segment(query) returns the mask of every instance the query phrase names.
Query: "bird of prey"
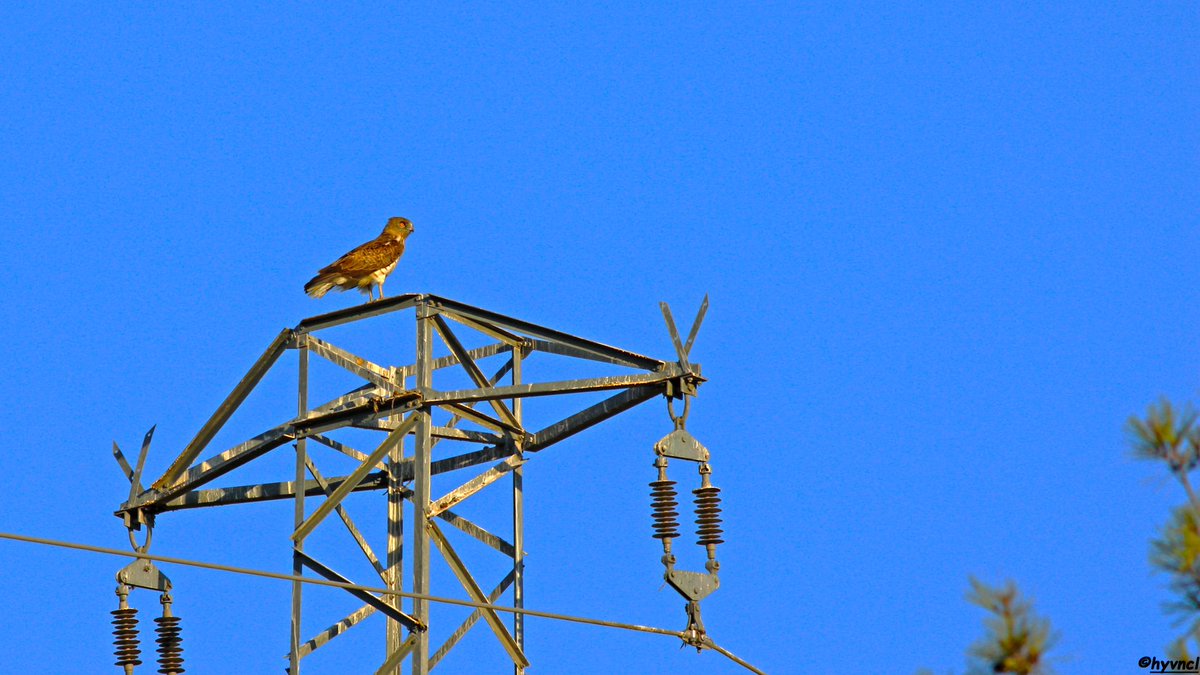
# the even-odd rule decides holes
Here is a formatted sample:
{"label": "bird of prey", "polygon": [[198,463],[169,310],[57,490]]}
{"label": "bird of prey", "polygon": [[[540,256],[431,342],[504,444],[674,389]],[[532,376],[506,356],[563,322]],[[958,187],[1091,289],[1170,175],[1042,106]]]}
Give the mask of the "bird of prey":
{"label": "bird of prey", "polygon": [[379,299],[383,299],[383,284],[386,278],[395,268],[405,248],[405,240],[413,231],[412,223],[404,218],[394,217],[389,219],[381,234],[376,238],[355,248],[319,271],[315,277],[305,284],[305,293],[318,299],[335,287],[342,291],[356,288],[371,297],[368,301],[375,300],[373,290],[376,285],[379,289]]}

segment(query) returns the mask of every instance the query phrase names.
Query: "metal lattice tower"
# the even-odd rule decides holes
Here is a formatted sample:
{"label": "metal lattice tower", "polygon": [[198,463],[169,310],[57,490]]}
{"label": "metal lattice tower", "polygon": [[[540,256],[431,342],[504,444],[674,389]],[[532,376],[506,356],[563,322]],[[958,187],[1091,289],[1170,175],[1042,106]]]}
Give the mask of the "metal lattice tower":
{"label": "metal lattice tower", "polygon": [[[294,527],[291,536],[294,575],[313,574],[333,581],[349,581],[305,551],[305,540],[336,512],[387,589],[431,595],[430,562],[437,550],[473,602],[490,603],[510,592],[513,607],[524,607],[523,466],[552,445],[653,398],[688,399],[703,380],[699,366],[686,360],[708,304],[704,303],[685,345],[680,339],[667,308],[663,306],[679,361],[659,360],[432,295],[410,293],[306,319],[296,327],[283,330],[159,479],[143,491],[140,481],[150,434],[133,470],[114,443],[114,452],[131,482],[130,498],[116,510],[130,531],[153,527],[156,515],[174,510],[288,499],[294,500]],[[378,672],[399,675],[404,661],[409,659],[413,675],[425,675],[481,617],[512,661],[518,675],[530,664],[524,653],[524,617],[518,612],[507,625],[494,610],[479,609],[453,632],[438,630],[442,645],[431,653],[430,604],[417,598],[406,613],[397,597],[350,590],[364,605],[307,640],[301,633],[302,583],[295,582],[292,591],[289,672],[299,675],[303,658],[377,611],[387,616],[386,654]],[[298,415],[253,438],[200,461],[212,439],[288,350],[299,353]],[[411,309],[415,317],[415,362],[399,366],[375,364],[318,336],[326,329]],[[697,491],[709,530],[700,536],[709,553],[708,575],[673,570],[669,527],[655,535],[664,541],[667,580],[689,599],[689,630],[695,630],[695,647],[706,640],[699,619],[699,599],[716,588],[715,493]],[[449,524],[512,560],[509,573],[488,593],[481,587],[443,532]],[[506,478],[512,494],[511,541],[492,533],[451,509],[486,488],[501,485]],[[623,367],[629,374],[526,383],[523,362],[539,353]],[[342,504],[350,492],[384,491],[388,510],[386,550],[378,557]],[[611,390],[612,395],[534,432],[524,426],[523,405],[526,398]],[[295,471],[290,480],[228,487],[209,487],[225,474],[289,445],[295,449]],[[316,355],[366,382],[335,398],[312,406],[309,400],[309,360]],[[663,481],[667,456],[701,462],[706,487],[708,452],[685,433],[678,418],[675,432],[655,447]],[[309,449],[315,443],[356,459],[358,467],[347,475],[324,477]],[[360,452],[330,437],[345,428],[372,429],[384,437],[370,452]],[[433,475],[456,475],[490,464],[442,495],[430,490]],[[464,371],[473,388],[441,390],[436,385],[455,369]],[[472,330],[491,342],[468,350],[455,331]],[[408,524],[409,546],[405,546],[404,501],[411,502],[417,522]],[[478,363],[495,356],[504,363],[490,376]],[[434,359],[435,335],[450,353]],[[669,512],[661,485],[656,508]],[[433,412],[450,420],[436,426]],[[407,588],[402,571],[411,571]],[[404,449],[411,436],[411,456]]]}

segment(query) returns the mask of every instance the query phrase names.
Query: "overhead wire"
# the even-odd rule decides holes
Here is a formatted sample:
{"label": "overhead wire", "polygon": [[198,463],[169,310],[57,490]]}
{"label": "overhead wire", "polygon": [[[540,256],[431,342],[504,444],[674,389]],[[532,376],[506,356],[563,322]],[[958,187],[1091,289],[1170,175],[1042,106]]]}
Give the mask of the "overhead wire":
{"label": "overhead wire", "polygon": [[[142,552],[131,552],[118,549],[4,532],[0,532],[0,538],[20,542],[174,564],[224,572],[352,590],[423,600],[440,603],[603,627],[684,638],[684,632],[654,627],[512,607],[362,585],[352,583],[267,571]],[[716,651],[758,675],[766,674],[705,637],[704,647]]]}

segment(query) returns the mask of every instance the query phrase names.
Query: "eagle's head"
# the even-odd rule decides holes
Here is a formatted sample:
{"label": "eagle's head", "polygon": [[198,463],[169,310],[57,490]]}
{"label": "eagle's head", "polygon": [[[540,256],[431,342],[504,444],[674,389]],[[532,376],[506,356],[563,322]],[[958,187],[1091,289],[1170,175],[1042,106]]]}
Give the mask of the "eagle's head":
{"label": "eagle's head", "polygon": [[408,219],[399,217],[391,217],[388,221],[383,231],[382,235],[398,239],[404,239],[413,232],[413,225]]}

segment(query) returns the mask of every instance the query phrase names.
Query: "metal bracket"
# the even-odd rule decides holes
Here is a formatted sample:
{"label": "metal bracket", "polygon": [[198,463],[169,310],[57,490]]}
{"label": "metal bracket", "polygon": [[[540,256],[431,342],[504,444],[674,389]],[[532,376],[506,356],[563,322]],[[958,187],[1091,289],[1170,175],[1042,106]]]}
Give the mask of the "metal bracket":
{"label": "metal bracket", "polygon": [[705,629],[702,621],[699,603],[695,601],[691,601],[686,606],[686,610],[688,618],[688,624],[681,638],[685,644],[695,647],[698,653],[711,644],[711,640],[707,637]]}
{"label": "metal bracket", "polygon": [[705,574],[669,568],[664,576],[668,584],[691,602],[697,603],[719,588],[719,580],[715,574]]}
{"label": "metal bracket", "polygon": [[706,294],[695,319],[686,343],[681,340],[669,306],[666,302],[660,302],[660,307],[679,360],[680,367],[686,373],[692,372],[688,357],[706,313],[709,303],[707,294]]}
{"label": "metal bracket", "polygon": [[133,587],[164,592],[170,591],[172,586],[168,577],[164,574],[148,559],[142,558],[135,561],[118,572],[116,578],[118,582]]}
{"label": "metal bracket", "polygon": [[684,429],[677,429],[655,443],[654,449],[657,455],[699,462],[707,462],[710,457],[709,451]]}

